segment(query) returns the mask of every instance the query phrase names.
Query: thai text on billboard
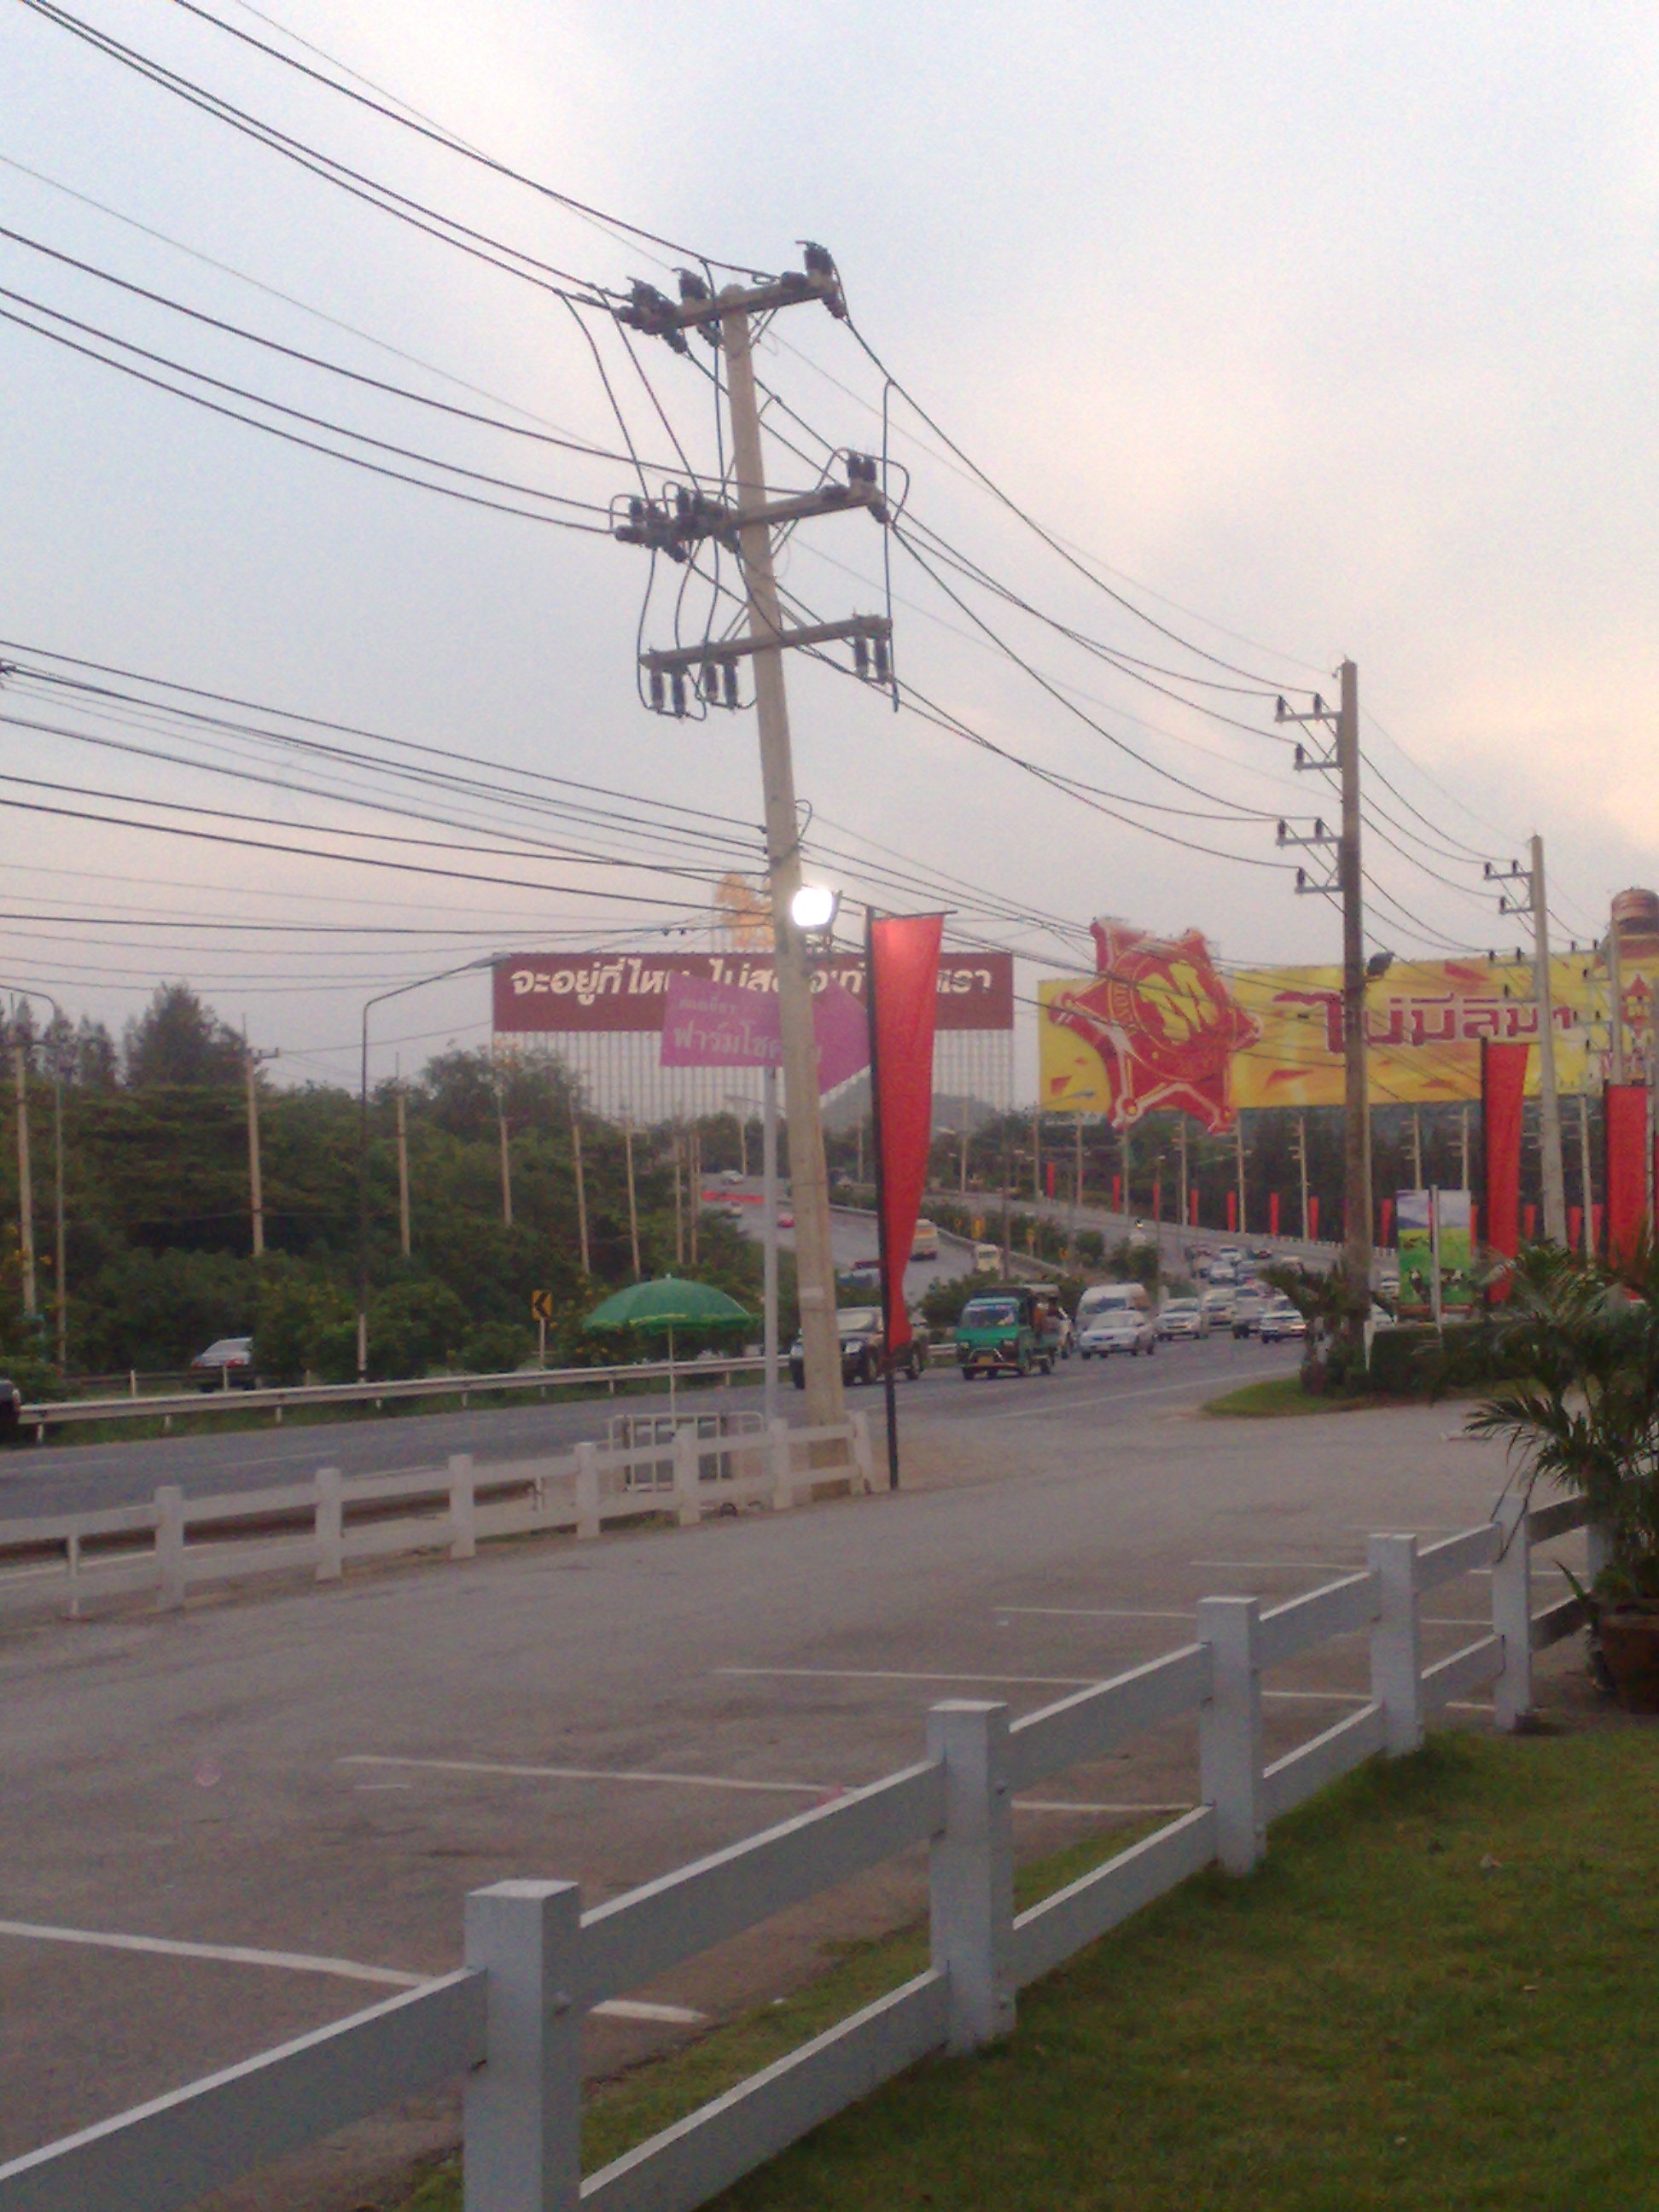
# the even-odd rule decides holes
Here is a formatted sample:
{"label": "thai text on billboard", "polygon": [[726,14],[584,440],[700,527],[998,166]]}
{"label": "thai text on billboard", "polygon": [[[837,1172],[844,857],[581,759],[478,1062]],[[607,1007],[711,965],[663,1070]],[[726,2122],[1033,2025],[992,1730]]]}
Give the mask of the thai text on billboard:
{"label": "thai text on billboard", "polygon": [[[494,1027],[497,1033],[660,1032],[671,978],[680,974],[757,993],[775,994],[775,973],[770,954],[705,953],[592,953],[526,955],[501,960],[494,969]],[[1012,1030],[1013,1021],[1012,957],[1004,953],[945,955],[938,963],[936,1026],[941,1030]],[[862,1003],[865,996],[864,957],[839,954],[814,968],[814,988],[821,992],[832,981]]]}

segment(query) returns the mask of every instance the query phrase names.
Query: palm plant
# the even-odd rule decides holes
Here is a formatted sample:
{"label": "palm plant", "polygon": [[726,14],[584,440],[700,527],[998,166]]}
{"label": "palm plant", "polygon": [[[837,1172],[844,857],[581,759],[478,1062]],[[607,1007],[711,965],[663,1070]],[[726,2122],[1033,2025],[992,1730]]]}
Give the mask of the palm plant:
{"label": "palm plant", "polygon": [[1505,1439],[1519,1462],[1519,1479],[1526,1496],[1541,1481],[1582,1496],[1607,1537],[1608,1561],[1589,1594],[1593,1609],[1659,1606],[1659,1250],[1646,1243],[1616,1269],[1546,1244],[1524,1251],[1513,1265],[1508,1304],[1494,1333],[1510,1367],[1523,1378],[1496,1388],[1468,1418],[1472,1432]]}

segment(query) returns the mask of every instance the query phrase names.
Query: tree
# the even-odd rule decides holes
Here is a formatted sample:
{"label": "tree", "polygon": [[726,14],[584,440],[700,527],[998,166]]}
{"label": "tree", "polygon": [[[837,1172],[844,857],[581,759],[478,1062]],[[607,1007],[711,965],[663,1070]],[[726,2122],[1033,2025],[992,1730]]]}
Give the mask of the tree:
{"label": "tree", "polygon": [[124,1070],[126,1085],[134,1089],[173,1085],[199,1087],[229,1085],[240,1079],[245,1054],[243,1040],[206,1007],[187,983],[159,984],[146,1010],[126,1024],[123,1042]]}

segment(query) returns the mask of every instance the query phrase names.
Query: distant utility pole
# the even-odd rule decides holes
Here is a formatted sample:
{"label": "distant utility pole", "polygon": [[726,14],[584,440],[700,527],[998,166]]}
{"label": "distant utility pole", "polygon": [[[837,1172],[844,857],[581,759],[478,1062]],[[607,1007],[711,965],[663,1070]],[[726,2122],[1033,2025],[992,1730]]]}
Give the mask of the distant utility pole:
{"label": "distant utility pole", "polygon": [[502,1086],[497,1075],[494,1088],[498,1131],[503,1227],[511,1228],[514,1222],[508,1132]]}
{"label": "distant utility pole", "polygon": [[634,1154],[634,1133],[630,1119],[624,1122],[624,1151],[632,1269],[635,1280],[640,1280],[641,1271]]}
{"label": "distant utility pole", "polygon": [[574,1187],[578,1219],[580,1264],[585,1275],[591,1273],[588,1220],[586,1194],[580,1125],[579,1116],[573,1108],[570,1120]]}
{"label": "distant utility pole", "polygon": [[1340,668],[1340,703],[1333,709],[1316,693],[1310,712],[1293,714],[1282,698],[1277,702],[1276,720],[1332,727],[1334,743],[1329,755],[1297,748],[1295,765],[1299,769],[1336,772],[1340,791],[1341,828],[1334,836],[1316,818],[1311,836],[1292,836],[1284,822],[1278,826],[1280,845],[1336,846],[1334,877],[1316,881],[1298,868],[1296,889],[1301,894],[1335,896],[1341,908],[1343,941],[1342,1008],[1345,1064],[1344,1194],[1345,1217],[1344,1270],[1348,1282],[1351,1329],[1358,1334],[1369,1318],[1373,1260],[1371,1152],[1364,997],[1368,978],[1384,971],[1392,956],[1380,953],[1368,964],[1364,950],[1358,679],[1356,664],[1345,659]]}
{"label": "distant utility pole", "polygon": [[1595,1249],[1593,1223],[1593,1183],[1589,1102],[1585,1091],[1581,1088],[1577,1097],[1577,1111],[1580,1156],[1582,1210],[1581,1229],[1583,1250],[1585,1257],[1593,1259]]}
{"label": "distant utility pole", "polygon": [[27,1070],[26,1048],[20,1036],[14,1036],[13,1052],[16,1106],[19,1193],[19,1229],[22,1302],[25,1319],[32,1322],[39,1319],[27,1080]]}
{"label": "distant utility pole", "polygon": [[247,1043],[245,1036],[243,1054],[249,1164],[252,1249],[254,1258],[264,1256],[265,1247],[257,1073],[259,1066],[279,1056],[276,1049],[256,1053]]}
{"label": "distant utility pole", "polygon": [[1297,1115],[1297,1150],[1300,1189],[1300,1230],[1302,1241],[1305,1243],[1310,1240],[1310,1204],[1306,1114],[1303,1112]]}
{"label": "distant utility pole", "polygon": [[1516,897],[1499,893],[1499,914],[1529,914],[1533,923],[1534,988],[1539,1044],[1540,1161],[1545,1237],[1564,1248],[1567,1242],[1565,1186],[1553,1024],[1553,994],[1543,841],[1535,835],[1530,841],[1530,866],[1524,869],[1514,862],[1504,872],[1486,862],[1484,872],[1489,880],[1521,884],[1524,890]]}
{"label": "distant utility pole", "polygon": [[411,1256],[412,1244],[410,1175],[406,1120],[406,1093],[399,1081],[395,1095],[397,1154],[398,1179],[400,1245],[402,1255],[406,1259]]}
{"label": "distant utility pole", "polygon": [[775,500],[768,497],[752,350],[753,320],[796,303],[817,301],[840,319],[846,312],[833,260],[821,246],[807,246],[805,269],[763,284],[726,287],[715,298],[695,271],[680,271],[678,302],[640,282],[617,319],[687,352],[685,331],[695,328],[725,352],[737,503],[685,488],[670,500],[632,499],[617,535],[684,562],[708,538],[737,551],[747,592],[748,635],[641,655],[653,706],[682,716],[690,708],[688,679],[695,679],[706,706],[738,707],[739,663],[751,661],[757,714],[793,1207],[808,1425],[824,1425],[843,1419],[842,1358],[806,942],[792,909],[803,878],[783,659],[785,648],[850,641],[857,673],[890,685],[890,621],[881,616],[790,628],[783,617],[773,564],[773,528],[849,507],[866,507],[884,524],[888,514],[875,460],[861,453],[846,456],[847,482]]}
{"label": "distant utility pole", "polygon": [[1425,1188],[1423,1176],[1422,1138],[1419,1107],[1413,1106],[1412,1112],[1412,1145],[1413,1148],[1413,1189],[1420,1190]]}
{"label": "distant utility pole", "polygon": [[1238,1224],[1238,1232],[1242,1238],[1247,1232],[1246,1158],[1243,1129],[1242,1112],[1235,1110],[1235,1138]]}
{"label": "distant utility pole", "polygon": [[1603,946],[1608,980],[1611,1063],[1611,1081],[1621,1085],[1626,1079],[1622,975],[1622,950],[1617,921],[1613,919]]}

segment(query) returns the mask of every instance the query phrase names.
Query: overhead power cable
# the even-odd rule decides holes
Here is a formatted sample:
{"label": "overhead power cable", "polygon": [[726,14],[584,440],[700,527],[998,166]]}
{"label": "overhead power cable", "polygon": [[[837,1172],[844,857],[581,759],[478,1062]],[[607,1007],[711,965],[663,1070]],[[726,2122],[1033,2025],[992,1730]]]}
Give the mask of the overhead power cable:
{"label": "overhead power cable", "polygon": [[[612,231],[622,232],[686,258],[768,281],[768,275],[744,264],[724,260],[650,231],[609,211],[599,210],[478,149],[447,130],[424,118],[401,101],[394,107],[363,94],[228,22],[192,0],[173,0],[185,11],[307,79],[446,149]],[[337,68],[344,68],[333,56],[325,56]]]}

